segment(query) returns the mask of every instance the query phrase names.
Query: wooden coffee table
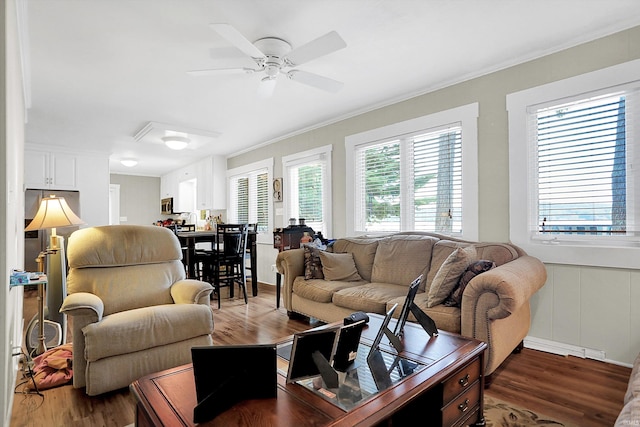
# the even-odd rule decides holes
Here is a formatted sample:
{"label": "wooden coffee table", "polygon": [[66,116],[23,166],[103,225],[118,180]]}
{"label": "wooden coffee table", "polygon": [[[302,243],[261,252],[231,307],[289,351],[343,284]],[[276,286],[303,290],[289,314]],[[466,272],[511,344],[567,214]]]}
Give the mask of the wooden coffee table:
{"label": "wooden coffee table", "polygon": [[[429,420],[429,425],[458,426],[473,424],[484,425],[483,400],[484,378],[483,374],[485,343],[442,331],[439,336],[431,338],[417,324],[407,323],[403,340],[405,347],[401,355],[405,358],[426,366],[388,388],[368,398],[347,411],[340,408],[318,394],[296,383],[286,384],[286,375],[279,371],[277,398],[249,400],[237,404],[211,421],[197,425],[226,427],[238,425],[261,426],[374,426],[387,421],[391,425],[411,425],[417,420]],[[137,401],[136,426],[193,426],[193,410],[197,402],[192,366],[189,364],[146,376],[134,382],[130,387]],[[371,313],[369,325],[363,330],[362,339],[364,343],[373,341],[383,317]]]}

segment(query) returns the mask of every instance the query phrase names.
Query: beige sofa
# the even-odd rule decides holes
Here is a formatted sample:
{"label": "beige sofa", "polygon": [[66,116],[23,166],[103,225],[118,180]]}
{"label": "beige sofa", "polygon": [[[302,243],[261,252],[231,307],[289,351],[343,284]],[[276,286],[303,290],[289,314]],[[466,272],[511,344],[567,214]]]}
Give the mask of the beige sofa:
{"label": "beige sofa", "polygon": [[177,238],[169,229],[152,226],[119,225],[87,228],[76,231],[69,237],[68,248],[69,272],[67,281],[68,293],[60,310],[71,317],[73,340],[73,384],[75,388],[85,387],[87,395],[96,395],[128,386],[133,381],[145,375],[191,362],[191,346],[212,345],[213,315],[210,305],[211,284],[195,280],[186,280],[180,244]]}
{"label": "beige sofa", "polygon": [[[520,348],[530,326],[530,298],[546,282],[546,271],[543,263],[512,244],[468,242],[433,233],[413,232],[380,237],[343,238],[336,240],[327,252],[299,249],[278,253],[276,264],[279,273],[283,275],[283,304],[290,314],[297,313],[327,322],[339,321],[354,311],[362,311],[384,314],[393,304],[398,303],[397,316],[408,291],[408,286],[419,274],[424,275],[415,303],[434,320],[440,329],[485,341],[488,346],[486,357],[485,375],[489,376],[513,351]],[[470,273],[467,267],[479,260],[486,260],[494,262],[479,262],[475,265],[491,265],[492,269],[477,275]],[[321,258],[321,268],[313,263],[315,251]],[[464,288],[458,287],[463,276],[467,279]],[[349,271],[349,257],[357,272]],[[313,276],[320,277],[329,272],[329,278],[308,278]]]}
{"label": "beige sofa", "polygon": [[624,400],[624,406],[615,423],[615,427],[621,427],[636,426],[640,425],[640,353],[636,358],[633,366]]}

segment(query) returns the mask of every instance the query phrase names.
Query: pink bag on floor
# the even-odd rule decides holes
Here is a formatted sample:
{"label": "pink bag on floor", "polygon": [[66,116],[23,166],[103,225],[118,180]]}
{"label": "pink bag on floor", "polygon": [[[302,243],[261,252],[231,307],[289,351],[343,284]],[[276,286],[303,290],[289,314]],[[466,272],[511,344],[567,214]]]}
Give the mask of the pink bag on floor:
{"label": "pink bag on floor", "polygon": [[72,379],[73,374],[72,365],[72,344],[68,343],[48,350],[34,359],[34,380],[39,390],[42,390],[69,383]]}

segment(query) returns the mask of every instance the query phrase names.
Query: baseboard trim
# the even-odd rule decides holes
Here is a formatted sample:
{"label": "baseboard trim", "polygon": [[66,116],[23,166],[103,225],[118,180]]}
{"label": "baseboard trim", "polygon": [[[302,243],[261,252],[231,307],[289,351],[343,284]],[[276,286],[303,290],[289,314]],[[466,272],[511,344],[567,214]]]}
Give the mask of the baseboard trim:
{"label": "baseboard trim", "polygon": [[565,356],[573,356],[585,359],[586,358],[600,361],[626,367],[632,367],[632,364],[620,362],[615,360],[607,359],[605,351],[587,348],[535,337],[527,336],[524,340],[524,347],[553,354]]}

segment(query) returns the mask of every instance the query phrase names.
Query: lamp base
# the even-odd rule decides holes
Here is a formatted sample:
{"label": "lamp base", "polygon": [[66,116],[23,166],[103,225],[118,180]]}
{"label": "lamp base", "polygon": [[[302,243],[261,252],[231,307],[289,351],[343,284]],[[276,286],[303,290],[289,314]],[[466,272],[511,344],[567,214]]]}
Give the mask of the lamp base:
{"label": "lamp base", "polygon": [[57,236],[57,242],[51,242],[51,248],[56,243],[55,252],[49,254],[47,258],[47,266],[46,271],[47,275],[46,296],[46,307],[48,311],[44,318],[55,322],[61,325],[62,329],[62,343],[66,342],[67,328],[67,316],[59,311],[67,294],[67,290],[66,281],[67,271],[65,249],[65,242],[63,236]]}
{"label": "lamp base", "polygon": [[44,343],[46,348],[43,350],[38,348],[40,343],[39,336],[39,329],[40,324],[38,319],[38,315],[35,315],[28,324],[25,334],[25,346],[28,354],[34,356],[41,354],[44,350],[58,346],[62,344],[62,329],[60,324],[47,320],[43,321]]}

